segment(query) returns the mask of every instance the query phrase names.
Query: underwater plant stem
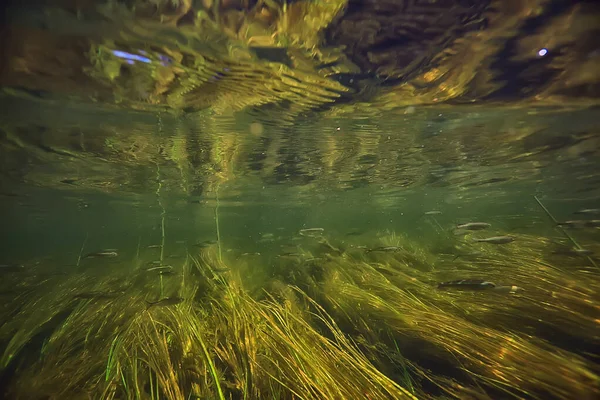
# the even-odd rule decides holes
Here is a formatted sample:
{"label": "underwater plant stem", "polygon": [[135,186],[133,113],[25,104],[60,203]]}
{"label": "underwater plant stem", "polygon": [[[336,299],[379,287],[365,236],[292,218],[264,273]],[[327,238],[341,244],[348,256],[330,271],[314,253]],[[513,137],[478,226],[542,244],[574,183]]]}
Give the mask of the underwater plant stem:
{"label": "underwater plant stem", "polygon": [[436,216],[432,216],[433,220],[443,233],[444,230],[441,225],[440,225],[438,221],[435,217]]}
{"label": "underwater plant stem", "polygon": [[118,340],[120,339],[119,335],[116,335],[112,341],[111,346],[109,351],[107,363],[105,371],[105,381],[108,382],[111,378],[112,373],[114,368],[116,367],[115,358],[115,354],[119,345],[120,341]]}
{"label": "underwater plant stem", "polygon": [[201,336],[198,336],[199,341],[201,346],[207,362],[209,366],[209,369],[214,380],[215,386],[216,386],[219,397],[220,400],[226,400],[221,387],[220,384],[219,376],[211,356]]}
{"label": "underwater plant stem", "polygon": [[582,248],[566,230],[560,226],[558,226],[558,222],[549,211],[535,195],[534,194],[534,198],[540,206],[548,216],[554,224],[556,224],[560,231],[569,239],[576,248]]}
{"label": "underwater plant stem", "polygon": [[533,197],[547,215],[551,220],[553,223],[557,224],[558,222],[549,211],[541,202],[537,197],[537,196],[534,195]]}
{"label": "underwater plant stem", "polygon": [[166,211],[164,206],[161,200],[160,192],[162,187],[162,182],[160,178],[160,167],[157,161],[156,163],[157,171],[157,188],[156,192],[158,204],[161,209],[161,243],[160,260],[162,264],[164,256],[165,232],[165,219]]}
{"label": "underwater plant stem", "polygon": [[[164,206],[161,200],[160,192],[162,187],[162,182],[160,178],[160,167],[157,161],[156,163],[157,169],[157,188],[156,192],[158,203],[161,209],[161,235],[160,258],[160,262],[162,266],[164,258],[165,234],[165,219],[166,211]],[[163,296],[163,278],[160,274],[160,298],[164,297]]]}
{"label": "underwater plant stem", "polygon": [[164,296],[164,290],[163,275],[159,275],[160,287],[160,298],[161,300]]}
{"label": "underwater plant stem", "polygon": [[219,261],[222,262],[222,251],[220,235],[219,220],[219,200],[218,191],[219,187],[218,184],[215,192],[216,194],[215,220],[216,222],[216,229],[217,241],[218,249]]}
{"label": "underwater plant stem", "polygon": [[81,260],[85,245],[88,239],[88,233],[86,233],[86,236],[82,244],[78,258],[76,266],[79,267],[80,265]]}
{"label": "underwater plant stem", "polygon": [[161,214],[161,230],[162,234],[161,243],[160,260],[162,264],[162,262],[164,258],[164,254],[165,234],[165,212],[164,207]]}
{"label": "underwater plant stem", "polygon": [[155,398],[154,396],[153,383],[152,374],[152,370],[150,369],[148,369],[149,378],[150,390],[150,396],[153,400]]}
{"label": "underwater plant stem", "polygon": [[136,397],[137,399],[141,398],[141,393],[138,382],[138,365],[137,348],[135,351],[134,357],[134,361],[132,367],[135,386]]}
{"label": "underwater plant stem", "polygon": [[[564,236],[568,238],[574,246],[578,249],[582,249],[582,248],[575,240],[563,227],[558,225],[558,222],[549,211],[542,203],[538,198],[538,197],[534,195],[533,197],[540,206],[548,216],[551,220],[564,235]],[[588,259],[593,266],[597,268],[597,264],[595,262],[592,257],[588,256],[587,257]]]}
{"label": "underwater plant stem", "polygon": [[141,234],[138,238],[138,243],[136,253],[135,262],[136,268],[139,267],[139,257],[140,253],[141,239]]}

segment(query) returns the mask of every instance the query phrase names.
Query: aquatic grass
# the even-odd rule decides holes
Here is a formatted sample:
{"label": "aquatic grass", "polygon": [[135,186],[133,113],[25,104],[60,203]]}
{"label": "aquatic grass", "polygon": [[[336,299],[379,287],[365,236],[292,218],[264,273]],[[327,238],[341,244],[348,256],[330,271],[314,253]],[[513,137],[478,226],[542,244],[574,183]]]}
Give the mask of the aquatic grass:
{"label": "aquatic grass", "polygon": [[157,398],[161,392],[169,398],[180,399],[184,397],[182,387],[176,374],[177,369],[172,364],[168,337],[172,334],[168,323],[157,321],[153,315],[142,308],[120,335],[118,342],[111,350],[108,360],[114,366],[107,370],[107,378],[102,386],[108,395],[107,388],[114,387],[120,392],[126,392],[128,398],[145,398],[142,389],[146,382],[151,390],[148,394],[151,398]]}
{"label": "aquatic grass", "polygon": [[252,334],[253,329],[257,329],[258,319],[249,315],[245,308],[242,308],[242,304],[238,301],[233,300],[234,303],[224,310],[220,307],[215,309],[215,317],[221,321],[218,325],[228,326],[227,331],[229,335],[230,343],[235,343],[234,347],[227,343],[219,344],[225,338],[217,338],[214,347],[215,352],[224,364],[231,368],[231,374],[233,379],[233,383],[232,387],[240,390],[243,394],[243,398],[249,398],[255,389],[253,386],[253,381],[256,376],[256,364],[251,361],[256,359],[258,352],[256,336]]}
{"label": "aquatic grass", "polygon": [[358,348],[355,343],[350,340],[341,330],[334,319],[320,304],[296,287],[292,288],[297,291],[316,311],[312,314],[326,327],[328,331],[332,333],[336,343],[342,350],[346,354],[358,361],[361,367],[360,371],[364,373],[369,380],[376,376],[380,382],[392,394],[400,394],[405,397],[414,398],[409,391],[395,382],[384,376],[381,372],[376,370],[370,362]]}
{"label": "aquatic grass", "polygon": [[[558,225],[558,222],[554,216],[550,212],[545,205],[541,202],[537,196],[533,196],[534,199],[551,221],[562,234],[574,245],[576,249],[582,249],[579,243],[575,240],[573,236],[566,231],[563,227]],[[596,268],[598,268],[597,264],[592,257],[588,255],[586,257],[591,264]]]}
{"label": "aquatic grass", "polygon": [[67,317],[71,309],[76,306],[72,300],[73,288],[89,282],[89,278],[77,275],[62,282],[55,278],[47,280],[45,284],[38,288],[39,292],[32,295],[28,298],[22,299],[20,310],[11,320],[4,323],[0,328],[0,338],[11,337],[0,359],[0,368],[6,368],[32,338],[46,329],[52,329],[54,325],[60,324]]}
{"label": "aquatic grass", "polygon": [[137,335],[136,342],[139,352],[156,378],[160,390],[167,398],[176,400],[185,398],[173,365],[171,359],[167,339],[167,335],[171,333],[166,330],[164,326],[159,327],[153,317],[149,316],[143,320],[137,319],[135,329]]}
{"label": "aquatic grass", "polygon": [[[321,260],[280,260],[280,273],[261,286],[247,280],[244,270],[261,265],[223,263],[214,247],[187,256],[181,267],[182,279],[165,278],[165,292],[178,294],[185,299],[180,305],[146,308],[145,299],[155,297],[157,280],[123,267],[46,281],[44,290],[22,299],[21,311],[0,328],[5,338],[17,332],[17,337],[4,352],[16,352],[8,363],[21,359],[32,336],[44,335],[42,356],[28,365],[20,365],[9,392],[17,398],[37,398],[50,395],[66,398],[92,397],[106,399],[208,398],[279,399],[367,398],[374,399],[436,397],[422,388],[436,386],[442,394],[462,398],[528,397],[542,400],[548,393],[557,398],[588,398],[598,393],[598,378],[590,362],[555,343],[534,338],[527,330],[537,315],[558,330],[562,324],[572,330],[571,337],[595,343],[593,308],[597,301],[598,280],[589,280],[590,275],[557,268],[546,255],[552,244],[534,236],[518,235],[515,245],[500,247],[465,242],[464,249],[480,248],[483,254],[475,263],[460,259],[451,266],[417,245],[396,234],[397,252],[379,254],[341,253],[322,246],[309,252]],[[523,286],[527,290],[517,295],[439,291],[434,286],[441,279],[452,279],[471,274],[495,281]],[[77,293],[114,293],[116,282],[128,283],[116,296],[74,300]],[[47,315],[61,316],[49,325]]]}
{"label": "aquatic grass", "polygon": [[198,324],[199,320],[197,316],[191,313],[187,313],[181,316],[187,319],[188,323],[183,325],[188,330],[189,338],[191,341],[195,340],[200,346],[204,360],[210,372],[210,376],[212,377],[214,387],[216,388],[218,398],[222,400],[225,399],[222,388],[221,389],[220,375],[213,360],[213,356],[209,351],[204,338],[206,334],[202,332],[200,325]]}
{"label": "aquatic grass", "polygon": [[[391,284],[387,278],[373,270],[369,271],[364,264],[346,265],[345,276],[353,276],[351,280],[343,279],[341,274],[335,275],[333,280],[323,285],[324,293],[330,305],[343,308],[345,315],[358,319],[357,311],[360,310],[360,317],[379,322],[398,335],[397,340],[411,338],[432,344],[438,349],[434,353],[450,362],[460,360],[463,370],[491,387],[543,399],[541,394],[534,395],[532,391],[540,393],[551,392],[559,398],[568,398],[574,393],[583,396],[598,390],[596,386],[598,378],[581,358],[569,352],[550,347],[543,342],[507,332],[495,330],[454,315],[435,305],[436,299],[432,296],[424,301],[417,298],[408,291]],[[527,381],[522,380],[522,376],[528,376]]]}
{"label": "aquatic grass", "polygon": [[[160,258],[160,262],[162,266],[164,260],[165,234],[165,224],[166,210],[162,202],[161,195],[162,183],[160,170],[160,166],[158,162],[156,162],[156,174],[157,186],[155,194],[157,198],[157,202],[159,206],[161,211],[160,215],[161,227],[161,235]],[[160,298],[164,298],[164,287],[163,276],[159,275]]]}
{"label": "aquatic grass", "polygon": [[82,257],[86,242],[87,242],[88,238],[88,233],[86,233],[86,235],[81,247],[80,250],[77,261],[76,266],[79,268]]}
{"label": "aquatic grass", "polygon": [[219,185],[217,182],[215,190],[215,198],[216,202],[214,211],[215,217],[215,223],[217,240],[218,252],[219,261],[222,262],[222,248],[220,231],[219,218],[219,208],[220,204],[219,199]]}
{"label": "aquatic grass", "polygon": [[440,293],[440,300],[446,299],[452,300],[453,304],[469,313],[471,319],[477,319],[492,327],[508,327],[512,330],[524,329],[528,326],[541,326],[542,320],[546,324],[556,325],[551,329],[576,337],[585,338],[590,341],[598,341],[598,336],[594,333],[598,324],[594,318],[594,305],[599,299],[600,281],[585,270],[569,270],[557,267],[552,263],[556,260],[549,257],[553,247],[552,242],[533,236],[519,235],[517,243],[509,249],[493,250],[494,254],[472,261],[469,266],[462,261],[456,264],[461,269],[473,269],[476,275],[499,284],[519,286],[524,289],[518,296],[486,294],[480,294],[481,300],[475,302],[471,301],[463,294],[449,291]]}
{"label": "aquatic grass", "polygon": [[[34,385],[27,385],[27,391],[39,390],[44,391],[44,387],[53,386],[48,382],[56,382],[55,374],[69,374],[69,380],[63,380],[63,386],[58,390],[62,393],[80,390],[87,385],[91,377],[102,371],[104,378],[107,366],[106,360],[96,356],[102,354],[111,354],[110,362],[114,357],[111,339],[122,326],[127,326],[127,322],[131,315],[140,310],[140,303],[130,301],[123,296],[95,301],[76,299],[76,295],[83,292],[95,292],[99,289],[113,290],[112,270],[104,279],[98,280],[96,276],[89,276],[78,274],[62,282],[57,280],[46,291],[34,294],[22,311],[12,322],[20,324],[22,334],[17,333],[5,351],[6,355],[14,347],[25,344],[35,335],[39,335],[39,330],[32,325],[35,321],[43,327],[48,315],[55,315],[48,312],[49,308],[54,309],[54,313],[62,316],[60,322],[48,327],[41,357],[38,364],[22,373],[24,382],[30,373],[36,376]],[[24,388],[21,384],[19,379],[15,385]],[[24,313],[30,309],[32,313]]]}
{"label": "aquatic grass", "polygon": [[115,350],[119,343],[118,341],[119,339],[119,335],[116,335],[113,340],[111,344],[107,362],[106,366],[105,379],[107,381],[110,379],[111,373],[114,368],[115,354]]}
{"label": "aquatic grass", "polygon": [[246,299],[262,323],[258,325],[261,329],[260,334],[255,337],[257,347],[269,349],[269,359],[257,359],[257,371],[261,371],[269,377],[278,377],[276,381],[285,387],[308,398],[355,398],[364,396],[367,390],[372,398],[405,398],[407,393],[373,368],[369,362],[344,340],[343,334],[332,325],[328,326],[330,333],[338,340],[333,342],[314,329],[306,316],[302,316],[297,307],[290,303],[282,305],[273,300],[257,302]]}
{"label": "aquatic grass", "polygon": [[[466,313],[468,302],[473,303],[475,307],[479,305],[489,313],[491,305],[495,305],[497,312],[508,313],[507,303],[512,304],[517,301],[517,297],[500,296],[489,293],[477,293],[477,302],[473,302],[473,294],[464,293],[440,292],[435,290],[435,280],[432,281],[431,274],[427,274],[404,263],[403,258],[393,253],[383,257],[379,257],[383,262],[370,264],[356,260],[352,262],[346,260],[330,260],[327,265],[330,271],[328,279],[336,281],[345,280],[361,287],[371,288],[372,280],[380,280],[381,286],[402,288],[408,298],[403,308],[414,308],[410,302],[414,302],[421,307],[426,306],[440,312],[452,312],[458,317],[466,318],[475,322],[482,323],[475,318],[472,318],[472,312]],[[346,309],[340,306],[340,301],[330,301],[336,314],[347,319],[352,312],[354,307],[365,303],[358,301]],[[567,309],[563,311],[567,318],[571,318],[575,321],[584,321],[580,318],[587,315],[588,319],[593,313],[589,308],[583,313],[574,313],[572,305]],[[366,325],[359,322],[365,319],[355,316],[353,324],[358,327]],[[399,296],[390,294],[391,302],[397,301]],[[377,321],[384,318],[375,318],[372,314],[367,317],[372,321]],[[523,314],[535,316],[531,311],[524,308]],[[456,300],[462,295],[465,301],[457,305]],[[592,304],[589,294],[584,297],[584,301]],[[519,318],[519,313],[512,316],[515,323]],[[381,301],[382,305],[389,300],[385,295]],[[557,277],[557,282],[566,277],[562,276]],[[504,271],[503,276],[511,276]],[[385,259],[391,264],[385,265]],[[524,271],[530,266],[523,266]],[[536,280],[542,274],[537,274]],[[564,293],[570,289],[560,291]],[[539,308],[542,302],[538,301]],[[505,324],[503,329],[510,325]]]}
{"label": "aquatic grass", "polygon": [[[520,234],[515,236],[517,241],[506,246],[498,246],[465,242],[463,249],[478,249],[478,257],[471,259],[459,259],[453,262],[442,260],[435,261],[435,267],[413,268],[415,264],[422,265],[422,260],[405,251],[381,255],[377,258],[377,262],[369,261],[358,266],[363,272],[380,273],[394,286],[406,289],[421,301],[440,307],[459,316],[500,329],[507,327],[514,331],[540,325],[540,321],[561,321],[553,329],[593,341],[597,341],[594,305],[599,299],[600,280],[593,278],[594,273],[583,270],[567,270],[554,266],[556,259],[550,258],[554,244],[550,240],[536,236]],[[438,282],[465,278],[469,279],[476,278],[492,281],[498,285],[516,286],[524,290],[516,296],[492,292],[473,293],[456,291],[438,291],[435,286]],[[337,264],[332,261],[332,265],[341,270],[352,270],[341,261]],[[523,331],[528,335],[532,331]]]}
{"label": "aquatic grass", "polygon": [[[310,321],[313,317],[304,314],[296,296],[297,288],[291,288],[282,298],[282,304],[269,295],[267,300],[256,301],[244,291],[239,282],[228,280],[222,297],[212,299],[216,309],[212,314],[218,316],[225,332],[231,333],[236,340],[218,341],[216,351],[229,367],[236,382],[232,386],[243,391],[243,398],[270,398],[269,391],[276,387],[305,398],[353,398],[364,396],[364,389],[373,390],[371,398],[405,397],[405,393],[373,368],[364,357],[360,357],[358,353],[346,352],[339,343],[332,342],[314,329]],[[337,330],[339,339],[344,336]],[[262,382],[269,382],[268,386]]]}

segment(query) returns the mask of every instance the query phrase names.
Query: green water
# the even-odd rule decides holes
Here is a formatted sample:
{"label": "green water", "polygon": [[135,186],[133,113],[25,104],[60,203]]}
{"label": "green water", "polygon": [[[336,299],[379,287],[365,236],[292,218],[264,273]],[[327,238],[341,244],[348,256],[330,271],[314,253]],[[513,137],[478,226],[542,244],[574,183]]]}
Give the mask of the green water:
{"label": "green water", "polygon": [[[404,2],[218,1],[36,2],[12,2],[0,27],[0,364],[0,399],[402,399],[594,399],[600,396],[598,307],[600,286],[600,148],[598,93],[597,7],[590,2]],[[485,223],[479,231],[458,228],[467,223]]]}
{"label": "green water", "polygon": [[[451,339],[438,341],[423,323],[397,332],[389,317],[367,313],[361,327],[349,315],[369,312],[361,302],[343,312],[326,302],[329,285],[339,285],[338,301],[349,300],[339,277],[356,275],[353,286],[373,295],[378,291],[367,283],[377,277],[409,297],[397,305],[409,321],[419,316],[410,309],[426,303],[444,312],[428,318],[455,318],[442,330],[467,321],[493,335],[505,335],[532,343],[546,343],[535,358],[565,353],[587,370],[564,364],[569,371],[597,372],[597,335],[593,334],[593,306],[597,304],[599,228],[575,225],[562,228],[553,221],[595,220],[595,214],[577,214],[581,209],[598,209],[600,194],[600,156],[595,128],[598,110],[426,107],[410,113],[384,112],[377,116],[356,115],[351,119],[308,118],[291,127],[246,115],[220,118],[210,133],[203,128],[204,115],[130,114],[120,110],[96,109],[69,103],[46,104],[36,100],[2,98],[5,106],[18,108],[3,122],[1,264],[5,265],[3,342],[8,350],[30,335],[15,354],[4,351],[4,379],[11,388],[8,396],[23,396],[24,367],[61,354],[51,346],[68,328],[73,305],[101,307],[97,319],[111,307],[132,307],[134,321],[150,321],[144,303],[177,296],[197,310],[221,301],[213,282],[240,285],[256,300],[279,294],[282,287],[301,289],[323,305],[342,329],[386,376],[424,398],[441,398],[446,379],[467,384],[472,380],[457,369],[461,362],[474,362],[488,350],[470,355],[454,349]],[[532,398],[567,398],[559,389],[593,394],[594,384],[577,387],[566,379],[552,388],[555,377],[544,371],[541,382],[525,388],[512,381],[504,393],[491,384],[481,392],[494,398],[516,398],[533,389]],[[467,279],[520,290],[514,293],[438,289],[438,283]],[[199,257],[212,257],[223,264],[198,264],[211,279],[199,281],[200,293],[186,298],[193,277],[188,265]],[[492,226],[482,231],[459,231],[456,226],[471,222],[486,222]],[[473,240],[511,235],[513,243],[495,245]],[[174,274],[162,276],[144,270],[158,264],[169,267]],[[464,330],[455,340],[488,344]],[[106,248],[119,254],[113,258],[85,257]],[[107,346],[112,339],[99,334],[88,346]],[[481,373],[503,367],[501,357],[486,355],[493,364]],[[393,360],[381,361],[373,346],[387,349]],[[98,351],[98,363],[105,365],[107,348]],[[158,395],[146,387],[145,393],[156,398],[177,398],[166,394]],[[406,359],[413,364],[401,374],[397,369]],[[181,306],[152,307],[154,314]],[[265,129],[253,134],[249,125],[258,123]],[[129,322],[121,322],[113,329],[125,332]],[[519,363],[533,362],[525,351]],[[537,197],[548,210],[551,217],[535,202]],[[434,374],[426,381],[418,370]],[[215,354],[218,369],[228,373]],[[198,393],[181,382],[183,391]],[[462,360],[453,364],[445,354]],[[58,387],[34,393],[53,393]],[[590,253],[575,254],[578,247]],[[529,373],[527,367],[515,376]]]}

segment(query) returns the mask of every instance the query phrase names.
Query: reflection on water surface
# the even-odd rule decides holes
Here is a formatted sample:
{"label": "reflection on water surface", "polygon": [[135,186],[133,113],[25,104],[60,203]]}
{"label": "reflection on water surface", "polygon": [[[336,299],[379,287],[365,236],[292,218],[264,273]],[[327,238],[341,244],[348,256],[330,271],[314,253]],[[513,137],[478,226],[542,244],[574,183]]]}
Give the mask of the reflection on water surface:
{"label": "reflection on water surface", "polygon": [[386,399],[395,398],[526,399],[591,399],[599,397],[598,326],[600,230],[600,138],[598,130],[598,5],[587,1],[208,1],[55,1],[10,2],[1,31],[0,157],[1,259],[0,380],[4,398],[264,399]]}

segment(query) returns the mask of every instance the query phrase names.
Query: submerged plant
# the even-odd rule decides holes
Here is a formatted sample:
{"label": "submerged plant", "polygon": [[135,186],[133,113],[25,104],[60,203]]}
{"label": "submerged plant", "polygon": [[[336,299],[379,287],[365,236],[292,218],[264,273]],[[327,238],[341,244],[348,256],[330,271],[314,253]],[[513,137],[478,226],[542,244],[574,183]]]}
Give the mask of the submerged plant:
{"label": "submerged plant", "polygon": [[[120,268],[78,272],[66,279],[46,279],[42,289],[17,298],[16,311],[0,329],[5,345],[2,361],[3,372],[13,374],[7,393],[11,398],[77,398],[186,399],[190,398],[245,399],[431,398],[448,395],[460,398],[590,398],[598,393],[598,376],[583,352],[570,351],[548,337],[545,341],[529,334],[529,326],[542,326],[534,317],[542,317],[545,324],[583,343],[595,344],[593,309],[597,284],[552,267],[541,256],[548,244],[536,237],[519,236],[520,245],[510,252],[488,248],[478,261],[477,272],[495,281],[505,278],[527,290],[519,295],[437,291],[430,281],[449,278],[449,270],[430,264],[434,259],[428,251],[402,237],[381,238],[382,245],[394,246],[392,251],[347,253],[328,242],[295,259],[281,260],[276,275],[257,290],[257,283],[248,281],[247,268],[262,268],[260,264],[225,262],[214,247],[203,248],[196,254],[189,254],[176,275],[164,279],[161,291],[154,276],[142,269]],[[467,262],[458,261],[462,274],[472,273]],[[155,298],[178,301],[162,301],[149,306],[148,301]]]}

